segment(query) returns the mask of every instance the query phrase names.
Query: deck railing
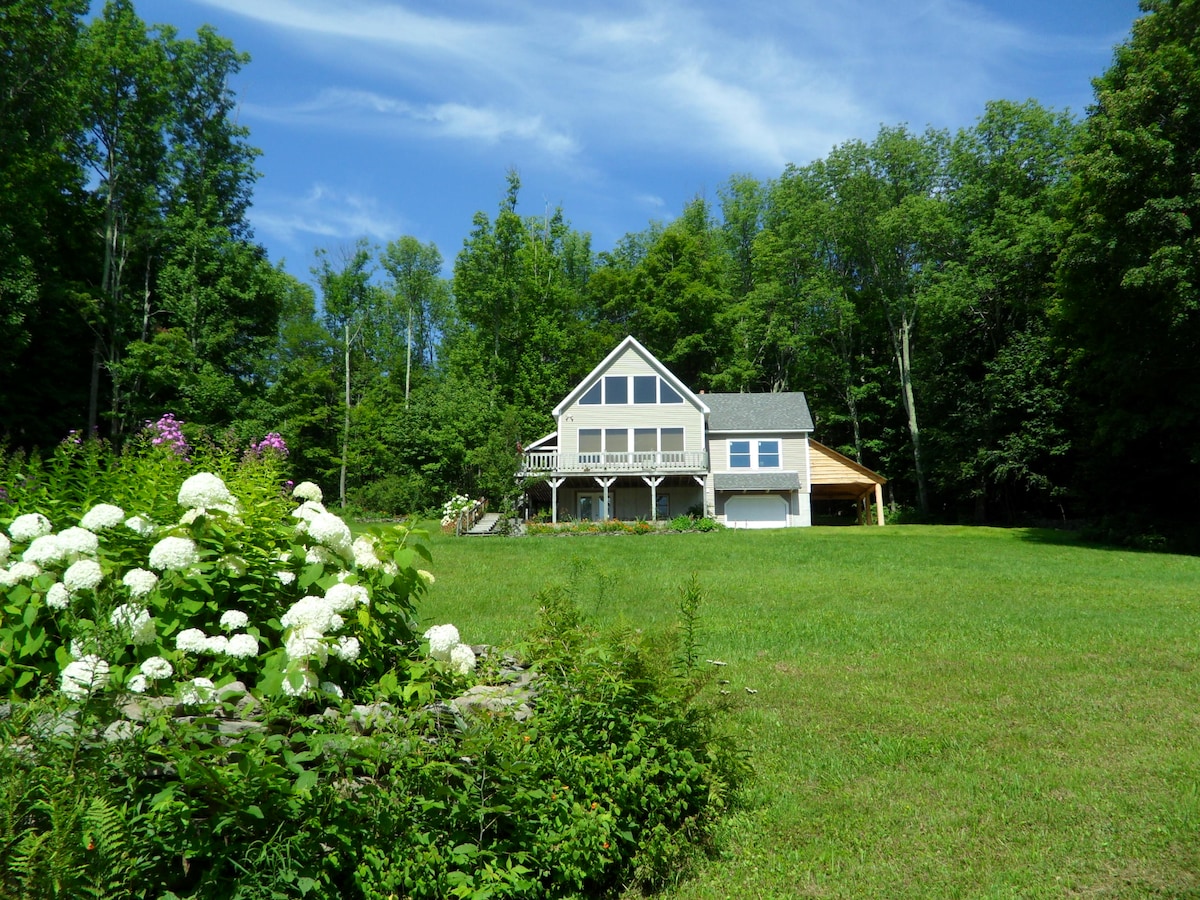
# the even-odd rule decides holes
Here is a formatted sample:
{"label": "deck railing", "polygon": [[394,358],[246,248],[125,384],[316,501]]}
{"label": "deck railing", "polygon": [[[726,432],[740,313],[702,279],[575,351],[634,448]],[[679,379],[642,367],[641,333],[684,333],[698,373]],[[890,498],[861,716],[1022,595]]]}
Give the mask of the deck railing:
{"label": "deck railing", "polygon": [[708,454],[704,451],[659,451],[651,452],[595,453],[528,452],[524,454],[522,474],[543,473],[580,473],[695,472],[706,471],[708,467]]}

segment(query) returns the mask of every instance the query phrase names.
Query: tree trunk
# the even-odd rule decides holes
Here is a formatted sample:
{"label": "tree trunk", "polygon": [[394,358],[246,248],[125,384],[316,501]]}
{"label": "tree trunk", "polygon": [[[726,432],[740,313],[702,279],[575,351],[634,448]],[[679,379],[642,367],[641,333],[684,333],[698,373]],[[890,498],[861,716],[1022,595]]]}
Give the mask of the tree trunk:
{"label": "tree trunk", "polygon": [[349,324],[344,325],[345,347],[345,366],[344,373],[345,395],[344,425],[342,447],[342,458],[340,472],[339,492],[340,504],[343,509],[346,505],[346,489],[348,449],[350,425],[350,406],[351,398],[350,375],[350,341]]}
{"label": "tree trunk", "polygon": [[895,324],[891,329],[894,349],[900,376],[902,396],[913,452],[914,463],[918,492],[918,508],[922,514],[927,514],[929,510],[927,489],[921,454],[920,437],[914,393],[911,374],[911,340],[912,322],[906,310],[900,313],[898,328]]}

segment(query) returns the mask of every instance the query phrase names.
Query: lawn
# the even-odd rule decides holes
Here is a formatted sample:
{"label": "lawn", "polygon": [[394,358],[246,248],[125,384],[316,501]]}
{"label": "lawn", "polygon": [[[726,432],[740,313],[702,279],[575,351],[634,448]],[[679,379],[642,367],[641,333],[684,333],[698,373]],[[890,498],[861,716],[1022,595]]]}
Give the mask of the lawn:
{"label": "lawn", "polygon": [[535,620],[537,590],[552,584],[572,584],[584,611],[595,623],[660,627],[674,622],[679,587],[695,572],[704,592],[702,654],[726,662],[710,691],[727,690],[733,723],[757,772],[744,807],[729,821],[718,858],[665,895],[676,900],[727,897],[901,898],[1200,897],[1200,559],[1083,546],[1051,532],[968,528],[892,527],[624,536],[431,539],[437,581],[420,612],[428,623],[454,622],[468,641],[507,644]]}

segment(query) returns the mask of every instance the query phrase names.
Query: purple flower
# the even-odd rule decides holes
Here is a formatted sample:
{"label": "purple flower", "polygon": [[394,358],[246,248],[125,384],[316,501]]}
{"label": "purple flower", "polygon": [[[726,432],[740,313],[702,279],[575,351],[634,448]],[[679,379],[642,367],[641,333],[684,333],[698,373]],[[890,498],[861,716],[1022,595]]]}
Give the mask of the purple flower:
{"label": "purple flower", "polygon": [[186,457],[191,450],[182,431],[182,424],[170,413],[166,413],[157,422],[147,421],[146,425],[152,436],[151,443],[156,446],[167,446],[177,456]]}
{"label": "purple flower", "polygon": [[289,452],[286,443],[281,435],[276,432],[271,432],[266,435],[262,441],[256,444],[251,444],[251,450],[257,455],[261,455],[266,452],[272,452],[284,457],[288,456]]}

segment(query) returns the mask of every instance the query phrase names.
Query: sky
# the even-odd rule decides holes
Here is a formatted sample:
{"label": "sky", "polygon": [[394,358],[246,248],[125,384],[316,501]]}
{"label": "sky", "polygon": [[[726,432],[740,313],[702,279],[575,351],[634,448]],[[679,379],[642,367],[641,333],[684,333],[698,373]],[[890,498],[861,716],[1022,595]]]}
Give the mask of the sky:
{"label": "sky", "polygon": [[591,233],[593,250],[609,250],[624,235],[673,218],[697,195],[715,201],[734,174],[776,179],[788,164],[804,165],[850,139],[872,140],[881,125],[956,130],[974,125],[989,100],[1028,100],[1083,117],[1092,99],[1091,80],[1105,71],[1138,14],[1137,0],[614,0],[598,3],[540,0],[444,0],[435,4],[386,0],[135,0],[139,15],[149,24],[170,24],[184,37],[209,24],[252,58],[233,84],[250,143],[262,150],[250,224],[272,260],[307,282],[318,247],[336,259],[361,237],[380,247],[406,234],[438,245],[448,275],[479,210],[494,218],[511,168],[521,176],[520,212],[532,215],[559,208],[575,230]]}

